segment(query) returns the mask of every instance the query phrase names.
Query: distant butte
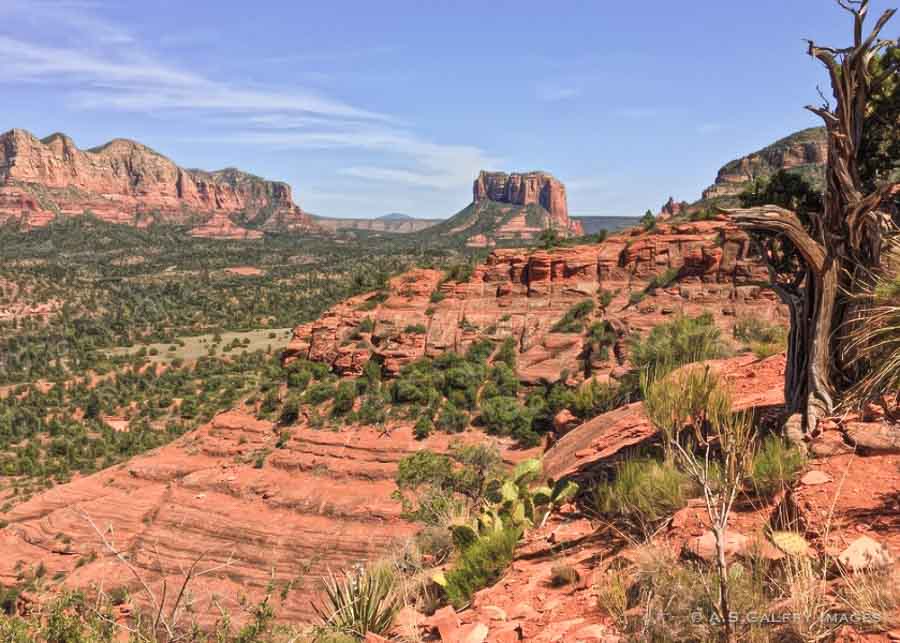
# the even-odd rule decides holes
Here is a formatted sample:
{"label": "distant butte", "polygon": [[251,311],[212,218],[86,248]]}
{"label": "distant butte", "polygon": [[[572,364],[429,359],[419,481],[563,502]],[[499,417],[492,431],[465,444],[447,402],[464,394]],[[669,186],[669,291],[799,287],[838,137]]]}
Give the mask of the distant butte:
{"label": "distant butte", "polygon": [[[262,230],[307,231],[317,229],[312,218],[293,202],[290,186],[284,183],[271,181],[231,168],[212,172],[182,168],[166,157],[144,145],[127,139],[115,139],[104,145],[87,150],[80,150],[69,136],[57,133],[41,140],[20,128],[0,134],[0,223],[17,219],[27,228],[42,227],[58,216],[77,216],[90,212],[104,221],[141,227],[157,222],[193,225],[192,236],[223,236],[227,238],[258,238]],[[252,230],[242,226],[239,221],[253,222]]]}

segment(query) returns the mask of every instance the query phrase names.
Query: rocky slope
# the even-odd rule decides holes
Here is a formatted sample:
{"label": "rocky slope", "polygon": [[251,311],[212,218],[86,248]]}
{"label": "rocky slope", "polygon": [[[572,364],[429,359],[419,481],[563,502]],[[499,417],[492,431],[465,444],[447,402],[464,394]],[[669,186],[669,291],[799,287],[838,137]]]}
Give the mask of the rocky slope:
{"label": "rocky slope", "polygon": [[[709,309],[729,334],[737,315],[754,315],[764,319],[785,321],[772,293],[751,283],[764,277],[764,269],[749,254],[748,237],[723,220],[657,226],[651,234],[636,229],[601,243],[542,250],[496,249],[466,282],[442,281],[440,271],[421,270],[393,279],[388,298],[370,309],[353,300],[335,306],[319,320],[297,327],[286,354],[288,359],[300,357],[328,363],[342,374],[359,374],[368,360],[376,358],[390,375],[423,355],[432,356],[448,350],[462,351],[477,338],[515,336],[519,346],[519,376],[524,382],[556,381],[564,371],[570,373],[585,348],[583,335],[553,332],[552,328],[574,304],[605,290],[616,293],[605,315],[619,333],[622,354],[627,334],[644,331],[677,312],[695,315]],[[672,284],[635,305],[627,304],[631,292],[643,290],[653,276],[668,271],[674,276]],[[354,339],[359,323],[367,317],[374,321],[374,329],[362,344]],[[406,332],[409,326],[424,326],[426,333]],[[606,370],[615,372],[621,363],[610,364]],[[435,291],[434,303],[421,305]]]}
{"label": "rocky slope", "polygon": [[[306,417],[290,428],[290,440],[276,448],[282,428],[237,410],[217,416],[211,423],[165,447],[108,470],[61,485],[14,506],[0,516],[7,524],[0,531],[0,584],[15,584],[18,572],[44,563],[49,578],[59,575],[65,586],[86,587],[95,582],[122,583],[140,595],[136,582],[108,550],[97,531],[128,557],[155,589],[167,578],[171,587],[191,560],[204,555],[203,568],[226,566],[203,577],[195,590],[195,610],[206,619],[214,617],[213,592],[223,606],[234,609],[240,597],[261,598],[273,568],[277,581],[296,580],[297,587],[280,613],[284,619],[303,620],[312,616],[309,604],[323,572],[380,556],[416,528],[400,519],[400,506],[390,498],[398,459],[420,448],[443,449],[455,438],[480,442],[493,439],[473,428],[457,437],[438,433],[422,442],[413,440],[410,422],[392,422],[387,429],[356,426],[336,432],[311,428]],[[782,320],[783,312],[766,292],[746,283],[760,276],[760,268],[748,254],[747,237],[722,220],[658,227],[652,234],[636,231],[601,243],[535,251],[498,249],[463,282],[444,281],[440,271],[420,269],[393,278],[387,292],[363,294],[341,303],[314,323],[297,327],[284,360],[301,357],[328,363],[344,377],[359,373],[370,358],[380,360],[388,377],[419,356],[464,349],[477,338],[514,336],[519,346],[519,378],[526,382],[584,378],[578,365],[585,341],[583,334],[554,332],[553,326],[576,302],[596,297],[599,289],[617,291],[606,316],[619,335],[614,358],[595,367],[595,378],[620,377],[628,358],[623,349],[627,333],[644,331],[679,311],[693,315],[709,309],[726,332],[739,314]],[[651,277],[671,268],[679,273],[676,282],[629,307],[628,293],[645,289]],[[499,442],[510,462],[535,454]],[[375,322],[372,331],[360,332],[359,324],[368,316]],[[409,329],[419,324],[427,327],[424,334]]]}
{"label": "rocky slope", "polygon": [[584,234],[580,221],[569,218],[566,197],[565,186],[550,174],[543,172],[515,173],[488,172],[482,170],[473,183],[473,200],[471,204],[449,219],[430,228],[424,233],[430,237],[457,238],[470,247],[486,247],[535,240],[544,230],[553,229],[562,237],[578,236]]}
{"label": "rocky slope", "polygon": [[[414,526],[400,519],[400,505],[391,499],[397,460],[421,448],[446,449],[450,436],[438,435],[423,443],[414,440],[409,426],[394,427],[390,434],[372,427],[336,433],[297,426],[287,444],[275,449],[281,428],[238,411],[218,415],[211,423],[167,446],[122,465],[59,486],[18,505],[3,515],[8,524],[0,531],[0,585],[16,585],[18,572],[43,563],[49,576],[65,576],[64,586],[83,587],[102,584],[107,591],[124,585],[142,602],[140,585],[109,547],[124,554],[140,575],[159,595],[164,579],[173,587],[182,580],[185,566],[200,558],[199,571],[217,569],[198,578],[192,585],[192,608],[203,622],[210,623],[218,613],[214,599],[227,611],[239,615],[242,595],[259,600],[272,577],[280,586],[292,582],[295,587],[279,616],[299,622],[313,618],[310,602],[324,574],[382,554],[414,531]],[[523,458],[528,452],[514,452],[511,458]],[[264,464],[255,464],[262,453]]]}
{"label": "rocky slope", "polygon": [[796,132],[762,149],[728,163],[719,170],[714,184],[704,190],[702,196],[704,200],[722,199],[736,196],[749,187],[754,180],[765,178],[781,170],[785,170],[800,174],[814,186],[821,188],[824,183],[824,165],[827,154],[827,148],[824,128],[818,127]]}
{"label": "rocky slope", "polygon": [[142,226],[155,221],[197,225],[192,232],[195,236],[256,237],[262,234],[257,230],[247,231],[231,219],[237,217],[259,229],[301,231],[315,229],[312,219],[293,202],[290,187],[283,183],[268,181],[234,169],[211,172],[184,169],[155,151],[134,141],[117,139],[97,148],[81,151],[70,138],[62,134],[54,134],[42,140],[23,130],[15,129],[0,135],[0,223],[15,218],[28,227],[44,226],[56,216],[76,216],[88,211],[108,222]]}

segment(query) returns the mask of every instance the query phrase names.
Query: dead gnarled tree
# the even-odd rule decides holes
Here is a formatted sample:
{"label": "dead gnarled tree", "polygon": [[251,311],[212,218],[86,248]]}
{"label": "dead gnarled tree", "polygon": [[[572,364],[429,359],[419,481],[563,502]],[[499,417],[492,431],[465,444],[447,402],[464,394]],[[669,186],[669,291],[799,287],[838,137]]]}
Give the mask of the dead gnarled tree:
{"label": "dead gnarled tree", "polygon": [[835,106],[823,97],[823,105],[806,107],[823,119],[826,127],[828,150],[822,212],[800,215],[783,207],[768,205],[727,211],[738,226],[753,232],[762,244],[764,257],[768,260],[773,287],[790,310],[791,322],[785,390],[786,401],[790,411],[804,414],[806,431],[812,431],[820,419],[834,413],[844,394],[861,376],[859,360],[854,360],[847,329],[853,323],[855,308],[859,306],[858,294],[881,268],[884,242],[896,232],[896,210],[892,202],[900,193],[900,183],[886,183],[866,193],[859,171],[859,155],[870,96],[886,81],[896,82],[896,69],[881,70],[873,62],[886,48],[898,46],[896,40],[879,40],[879,35],[896,10],[889,10],[880,16],[868,36],[863,32],[869,1],[838,0],[838,4],[854,17],[853,46],[841,49],[819,46],[810,40],[808,53],[828,69]]}

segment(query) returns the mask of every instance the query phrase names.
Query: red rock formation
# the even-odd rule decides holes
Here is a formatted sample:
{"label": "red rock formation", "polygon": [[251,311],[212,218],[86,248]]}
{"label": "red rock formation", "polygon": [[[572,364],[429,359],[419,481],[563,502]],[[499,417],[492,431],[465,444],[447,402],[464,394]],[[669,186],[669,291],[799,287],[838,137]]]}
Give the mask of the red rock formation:
{"label": "red rock formation", "polygon": [[26,131],[14,129],[0,136],[0,222],[20,218],[28,228],[42,226],[58,215],[76,216],[88,211],[108,222],[143,226],[155,219],[166,222],[187,223],[212,217],[198,236],[207,236],[219,230],[228,238],[254,238],[259,233],[242,233],[239,226],[223,221],[230,215],[240,214],[249,219],[265,217],[262,227],[268,229],[310,230],[315,228],[310,217],[293,203],[289,185],[272,182],[232,169],[210,172],[183,169],[150,148],[129,140],[117,139],[92,150],[81,150],[64,134],[54,134],[40,141]]}
{"label": "red rock formation", "polygon": [[[370,358],[382,362],[386,375],[396,375],[402,366],[424,356],[433,356],[448,350],[460,352],[477,339],[515,337],[520,348],[519,375],[524,382],[559,379],[564,372],[573,375],[584,347],[582,334],[554,333],[552,328],[576,302],[595,297],[600,289],[616,294],[605,316],[624,334],[645,331],[677,311],[695,315],[711,308],[723,330],[730,334],[736,315],[754,315],[777,322],[784,322],[783,311],[770,292],[750,283],[766,278],[763,266],[749,254],[749,237],[723,220],[658,226],[650,233],[637,228],[629,235],[614,236],[604,242],[544,250],[496,249],[465,283],[441,282],[441,272],[420,269],[392,280],[385,302],[365,304],[375,293],[359,296],[336,305],[317,321],[297,327],[284,359],[304,358],[328,363],[340,374],[359,374]],[[672,287],[655,291],[640,307],[627,306],[630,292],[643,290],[655,275],[674,271]],[[374,331],[360,340],[357,326],[368,316],[374,323]],[[425,334],[403,332],[410,326],[424,326]],[[428,301],[436,289],[444,296],[438,304]],[[622,363],[610,362],[605,377]]]}
{"label": "red rock formation", "polygon": [[714,184],[703,191],[703,199],[711,199],[738,195],[756,179],[766,178],[780,170],[790,170],[801,171],[814,185],[823,183],[824,177],[824,165],[827,155],[827,147],[824,128],[812,128],[797,132],[753,153],[730,162],[719,170]]}
{"label": "red rock formation", "polygon": [[570,220],[568,213],[565,186],[550,174],[543,172],[515,173],[489,172],[482,170],[473,185],[473,201],[476,203],[487,200],[521,206],[534,204],[543,207],[549,214],[553,227],[565,233],[582,234],[579,222]]}
{"label": "red rock formation", "polygon": [[[165,578],[170,588],[179,586],[186,565],[203,556],[198,572],[216,566],[220,571],[198,577],[190,587],[194,612],[207,625],[220,615],[213,595],[225,611],[240,616],[243,596],[254,602],[262,598],[273,574],[278,586],[292,582],[295,588],[278,610],[280,619],[299,621],[314,618],[310,603],[328,570],[338,570],[377,557],[418,528],[400,517],[401,505],[391,498],[398,460],[422,448],[446,450],[452,438],[484,442],[484,434],[436,435],[423,442],[414,439],[410,425],[394,426],[388,438],[378,428],[368,427],[338,433],[299,426],[291,428],[291,440],[275,450],[281,428],[236,411],[219,414],[207,425],[162,448],[106,470],[53,488],[4,513],[5,528],[0,529],[0,585],[15,585],[20,564],[26,569],[43,563],[49,575],[66,574],[65,587],[85,589],[98,582],[108,591],[124,585],[141,606],[145,601],[140,584],[106,548],[94,527],[118,550],[123,552],[158,596]],[[536,451],[513,451],[503,447],[508,463],[536,455]],[[253,465],[260,453],[269,453],[262,468]]]}
{"label": "red rock formation", "polygon": [[686,208],[687,204],[684,202],[676,202],[674,197],[670,196],[666,203],[661,208],[657,216],[657,221],[664,221],[681,214]]}

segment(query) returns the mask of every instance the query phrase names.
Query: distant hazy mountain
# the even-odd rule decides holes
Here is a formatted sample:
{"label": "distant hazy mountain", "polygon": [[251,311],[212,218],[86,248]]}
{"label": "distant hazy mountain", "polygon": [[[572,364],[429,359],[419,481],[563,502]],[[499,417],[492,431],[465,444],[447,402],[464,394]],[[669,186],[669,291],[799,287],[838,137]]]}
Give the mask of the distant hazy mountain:
{"label": "distant hazy mountain", "polygon": [[417,218],[403,213],[398,213],[394,212],[383,215],[376,218],[377,220],[390,221],[405,221],[414,220]]}
{"label": "distant hazy mountain", "polygon": [[572,219],[581,223],[583,229],[585,234],[594,234],[599,232],[604,229],[611,233],[637,224],[639,217],[621,217],[599,216],[573,216]]}

